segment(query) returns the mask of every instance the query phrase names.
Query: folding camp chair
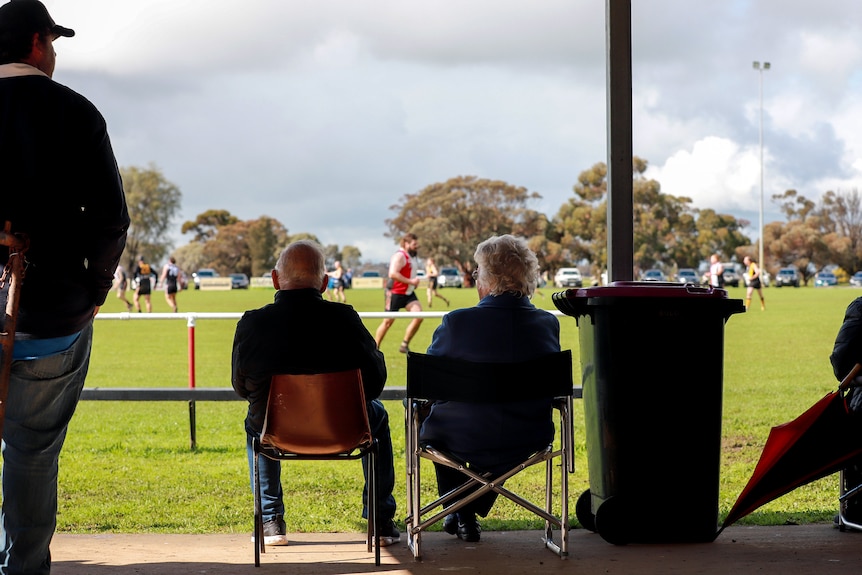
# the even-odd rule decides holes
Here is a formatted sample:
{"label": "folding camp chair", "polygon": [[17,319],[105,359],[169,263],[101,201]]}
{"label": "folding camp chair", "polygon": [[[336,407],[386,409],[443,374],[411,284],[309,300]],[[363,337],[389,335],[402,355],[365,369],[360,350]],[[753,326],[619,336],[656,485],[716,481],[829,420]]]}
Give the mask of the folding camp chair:
{"label": "folding camp chair", "polygon": [[[572,358],[569,350],[529,361],[516,363],[478,363],[413,353],[407,355],[407,422],[406,445],[408,490],[407,523],[408,544],[415,559],[422,559],[421,534],[430,526],[490,491],[496,492],[544,519],[545,525],[543,540],[547,548],[563,558],[568,556],[568,474],[574,473],[572,406]],[[428,402],[437,400],[478,403],[510,403],[542,398],[550,398],[560,417],[561,448],[555,450],[552,444],[540,450],[499,476],[477,473],[458,458],[420,440],[421,414]],[[465,483],[424,506],[421,501],[420,463],[422,458],[453,468],[464,474]],[[541,462],[546,462],[545,503],[540,507],[503,487],[501,483],[524,469]],[[560,514],[553,513],[553,467],[555,458],[560,458]],[[560,529],[560,544],[554,543],[553,528]],[[552,419],[552,409],[547,416]]]}
{"label": "folding camp chair", "polygon": [[842,531],[849,529],[862,532],[862,514],[860,514],[862,489],[862,475],[859,470],[862,466],[862,460],[858,460],[855,466],[842,469],[839,474],[839,502],[838,527]]}
{"label": "folding camp chair", "polygon": [[[841,469],[839,476],[839,500],[838,527],[842,532],[851,529],[857,531],[862,531],[862,458],[858,458]],[[857,363],[850,375],[842,382],[841,387],[845,388],[850,393],[858,394],[862,393],[862,377],[855,377],[862,369]],[[854,418],[858,421],[862,416],[859,412],[860,401],[857,394],[848,407],[853,413]],[[858,438],[858,433],[854,434]]]}
{"label": "folding camp chair", "polygon": [[347,460],[368,458],[368,527],[367,538],[368,552],[375,552],[375,565],[380,565],[380,540],[377,524],[377,501],[378,483],[377,462],[378,442],[371,434],[360,370],[308,375],[276,375],[272,377],[265,419],[260,438],[253,438],[254,512],[255,567],[260,566],[260,553],[265,552],[261,498],[259,458],[264,457],[279,461],[298,460]]}

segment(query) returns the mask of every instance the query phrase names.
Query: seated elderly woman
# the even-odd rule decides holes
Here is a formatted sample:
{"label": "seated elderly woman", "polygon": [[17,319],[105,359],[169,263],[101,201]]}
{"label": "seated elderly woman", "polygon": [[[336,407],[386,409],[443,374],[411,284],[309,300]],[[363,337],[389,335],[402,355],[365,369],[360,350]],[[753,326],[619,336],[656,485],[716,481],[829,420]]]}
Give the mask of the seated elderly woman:
{"label": "seated elderly woman", "polygon": [[[536,287],[539,274],[537,259],[524,240],[508,235],[492,237],[478,245],[474,257],[478,267],[474,275],[480,300],[475,307],[455,310],[447,314],[435,332],[427,354],[479,362],[521,362],[560,351],[560,327],[558,319],[549,312],[537,308],[529,301]],[[489,405],[454,402],[435,402],[420,431],[420,440],[430,442],[468,462],[470,466],[481,472],[502,473],[547,445],[554,437],[550,400],[532,400],[513,405]],[[480,527],[475,515],[486,516],[497,497],[492,491],[444,519],[444,530],[466,541],[479,541]],[[459,471],[435,464],[439,494],[443,495],[462,484],[464,477]]]}

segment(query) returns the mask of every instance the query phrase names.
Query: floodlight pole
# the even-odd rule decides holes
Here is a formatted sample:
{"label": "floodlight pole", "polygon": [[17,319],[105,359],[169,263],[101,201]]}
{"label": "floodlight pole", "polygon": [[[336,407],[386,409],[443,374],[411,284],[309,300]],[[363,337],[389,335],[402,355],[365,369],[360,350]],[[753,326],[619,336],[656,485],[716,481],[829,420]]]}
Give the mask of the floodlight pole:
{"label": "floodlight pole", "polygon": [[759,131],[760,165],[760,190],[759,223],[759,257],[758,262],[761,270],[765,270],[764,251],[764,171],[763,148],[763,72],[768,71],[771,67],[770,62],[764,62],[762,67],[760,61],[753,61],[753,68],[759,72]]}

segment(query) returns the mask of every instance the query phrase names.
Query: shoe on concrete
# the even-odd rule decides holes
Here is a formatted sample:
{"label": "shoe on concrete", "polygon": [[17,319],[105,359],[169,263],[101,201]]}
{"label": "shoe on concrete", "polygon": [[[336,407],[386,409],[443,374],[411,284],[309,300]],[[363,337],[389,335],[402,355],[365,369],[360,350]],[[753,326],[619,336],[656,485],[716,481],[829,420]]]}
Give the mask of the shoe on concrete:
{"label": "shoe on concrete", "polygon": [[481,528],[474,514],[458,514],[458,525],[457,534],[458,538],[466,542],[478,542],[480,539]]}
{"label": "shoe on concrete", "polygon": [[443,531],[451,535],[456,535],[458,532],[458,518],[457,514],[453,513],[448,515],[444,518],[443,525]]}
{"label": "shoe on concrete", "polygon": [[380,547],[386,547],[400,542],[400,533],[392,519],[384,522],[378,527],[378,533],[380,537]]}
{"label": "shoe on concrete", "polygon": [[[288,545],[288,540],[286,536],[286,524],[281,515],[277,515],[273,518],[265,521],[263,525],[264,544],[272,546],[283,546]],[[255,538],[252,534],[251,542],[255,542]]]}

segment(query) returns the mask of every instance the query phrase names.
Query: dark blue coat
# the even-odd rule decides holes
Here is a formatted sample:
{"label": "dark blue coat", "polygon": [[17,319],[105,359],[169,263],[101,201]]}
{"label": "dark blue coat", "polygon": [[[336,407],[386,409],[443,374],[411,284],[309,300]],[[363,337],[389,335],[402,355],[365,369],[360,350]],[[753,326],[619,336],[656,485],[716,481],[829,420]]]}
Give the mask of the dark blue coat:
{"label": "dark blue coat", "polygon": [[[553,438],[554,428],[551,416],[550,399],[513,404],[489,405],[452,402],[436,402],[420,430],[420,438],[447,450],[468,461],[480,469],[490,471],[502,471],[522,460],[535,450],[545,447]],[[548,312],[535,307],[528,298],[503,294],[483,298],[475,307],[455,310],[447,314],[435,332],[427,353],[478,362],[519,362],[560,351],[558,319]]]}

